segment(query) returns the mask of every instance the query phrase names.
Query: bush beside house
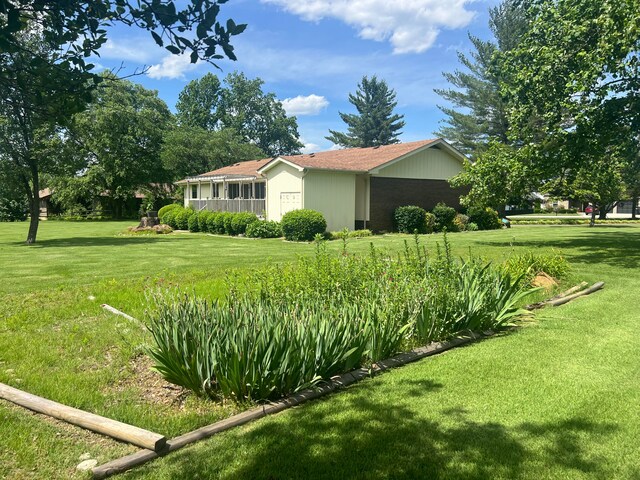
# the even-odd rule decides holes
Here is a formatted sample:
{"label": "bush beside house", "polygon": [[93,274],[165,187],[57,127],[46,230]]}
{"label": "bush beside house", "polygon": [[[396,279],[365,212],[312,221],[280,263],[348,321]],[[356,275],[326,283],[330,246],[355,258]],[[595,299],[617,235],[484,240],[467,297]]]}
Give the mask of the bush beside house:
{"label": "bush beside house", "polygon": [[300,209],[288,212],[283,217],[281,223],[284,236],[287,240],[294,241],[310,241],[314,239],[315,235],[319,234],[321,235],[325,233],[327,227],[327,223],[323,215],[319,212],[308,209]]}

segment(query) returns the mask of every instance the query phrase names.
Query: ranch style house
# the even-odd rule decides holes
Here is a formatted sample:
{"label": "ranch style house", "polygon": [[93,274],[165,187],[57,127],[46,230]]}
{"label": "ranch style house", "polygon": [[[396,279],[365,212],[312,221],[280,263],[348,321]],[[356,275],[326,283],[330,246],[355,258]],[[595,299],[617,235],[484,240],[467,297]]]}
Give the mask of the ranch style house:
{"label": "ranch style house", "polygon": [[398,206],[417,205],[429,210],[441,201],[458,210],[463,190],[452,188],[447,181],[462,170],[465,156],[441,138],[375,147],[334,150],[300,155],[291,155],[241,162],[176,182],[185,187],[184,205],[200,210],[239,212],[245,211],[252,212],[269,220],[279,221],[287,211],[301,208],[317,210],[326,217],[328,230],[355,229],[367,228],[376,231],[391,231],[393,227],[393,213]]}

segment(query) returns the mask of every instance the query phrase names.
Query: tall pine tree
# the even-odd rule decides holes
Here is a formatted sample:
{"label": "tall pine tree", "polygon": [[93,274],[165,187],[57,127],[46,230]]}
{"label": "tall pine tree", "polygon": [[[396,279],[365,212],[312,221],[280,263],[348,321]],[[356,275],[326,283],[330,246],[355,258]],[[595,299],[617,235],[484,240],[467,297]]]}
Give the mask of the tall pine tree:
{"label": "tall pine tree", "polygon": [[437,134],[447,139],[461,151],[474,157],[486,149],[491,140],[506,144],[510,143],[507,135],[509,127],[505,104],[500,93],[501,78],[493,63],[496,52],[506,52],[516,47],[519,39],[526,29],[526,21],[520,0],[507,0],[490,10],[490,28],[496,41],[484,41],[472,35],[468,35],[475,51],[468,55],[458,52],[459,61],[466,69],[442,74],[456,89],[438,89],[434,91],[450,103],[452,107],[438,106],[448,117],[442,121],[442,125]]}
{"label": "tall pine tree", "polygon": [[348,128],[346,133],[329,130],[330,135],[324,138],[338,145],[349,148],[356,147],[371,147],[399,143],[400,130],[404,125],[403,116],[392,113],[397,105],[395,90],[389,88],[384,80],[379,80],[375,75],[370,78],[364,76],[359,84],[356,94],[349,94],[349,101],[356,107],[358,114],[351,114],[339,113],[343,121],[347,124]]}

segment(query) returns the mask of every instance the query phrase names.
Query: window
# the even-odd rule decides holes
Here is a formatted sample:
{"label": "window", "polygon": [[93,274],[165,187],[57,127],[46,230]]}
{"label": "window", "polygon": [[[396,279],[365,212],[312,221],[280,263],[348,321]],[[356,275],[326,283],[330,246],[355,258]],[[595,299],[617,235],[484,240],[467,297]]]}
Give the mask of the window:
{"label": "window", "polygon": [[233,199],[239,198],[240,194],[240,188],[239,190],[240,185],[236,183],[232,184],[228,184],[227,186],[227,190],[228,194],[226,198]]}
{"label": "window", "polygon": [[242,198],[247,199],[253,198],[252,197],[251,184],[243,184],[242,187],[243,187],[242,190],[243,191]]}
{"label": "window", "polygon": [[217,183],[214,183],[212,189],[212,193],[211,197],[214,198],[220,198],[221,189],[221,185]]}
{"label": "window", "polygon": [[196,185],[192,185],[191,188],[191,198],[193,199],[197,199],[198,197],[198,186]]}
{"label": "window", "polygon": [[261,183],[256,183],[254,187],[254,191],[255,193],[254,198],[259,199],[264,199],[266,196],[266,183],[264,182],[259,182]]}

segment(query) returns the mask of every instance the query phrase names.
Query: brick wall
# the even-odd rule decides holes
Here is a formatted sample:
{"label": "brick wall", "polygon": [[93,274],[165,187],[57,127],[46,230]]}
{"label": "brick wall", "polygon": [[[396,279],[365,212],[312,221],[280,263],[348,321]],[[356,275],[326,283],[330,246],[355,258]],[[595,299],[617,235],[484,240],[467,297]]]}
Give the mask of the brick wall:
{"label": "brick wall", "polygon": [[456,209],[460,209],[460,196],[465,193],[467,189],[453,189],[446,180],[405,179],[399,178],[370,177],[370,220],[367,226],[374,231],[393,231],[393,212],[398,206],[415,205],[431,211],[437,203],[442,202]]}

